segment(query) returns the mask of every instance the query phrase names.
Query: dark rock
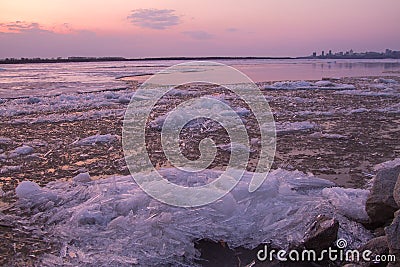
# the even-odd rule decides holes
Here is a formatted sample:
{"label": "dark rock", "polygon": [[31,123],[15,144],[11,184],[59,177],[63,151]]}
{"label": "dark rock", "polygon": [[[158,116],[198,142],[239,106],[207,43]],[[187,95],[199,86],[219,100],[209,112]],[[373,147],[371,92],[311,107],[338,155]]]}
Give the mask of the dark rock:
{"label": "dark rock", "polygon": [[379,227],[373,230],[373,232],[374,236],[377,237],[384,236],[385,234],[385,232],[384,227]]}
{"label": "dark rock", "polygon": [[385,228],[386,236],[389,249],[389,254],[394,255],[395,255],[396,259],[396,262],[389,263],[388,267],[389,266],[392,267],[396,266],[400,266],[400,212],[397,212],[396,215],[395,219],[393,220],[392,224]]}
{"label": "dark rock", "polygon": [[400,206],[400,174],[397,179],[397,181],[394,188],[393,195],[395,201],[399,208]]}
{"label": "dark rock", "polygon": [[197,261],[203,266],[245,266],[256,260],[256,249],[252,250],[241,248],[234,249],[230,248],[225,242],[215,242],[211,240],[206,239],[202,239],[195,242],[195,248],[199,250],[201,254],[201,258]]}
{"label": "dark rock", "polygon": [[[249,249],[241,247],[235,248],[230,248],[226,242],[217,242],[207,239],[202,239],[195,242],[195,248],[200,251],[201,255],[197,262],[201,266],[207,267],[222,266],[230,267],[233,266],[244,266],[267,267],[310,267],[335,266],[333,265],[328,265],[324,262],[320,262],[321,264],[314,262],[291,262],[289,261],[281,262],[274,258],[270,261],[267,255],[267,260],[263,261],[259,261],[257,255],[261,250],[265,250],[265,244],[261,244],[253,249]],[[273,249],[272,247],[268,246],[268,251]],[[280,249],[274,248],[276,251]]]}
{"label": "dark rock", "polygon": [[369,196],[366,202],[366,209],[367,213],[370,218],[370,222],[373,226],[377,227],[385,224],[389,222],[393,217],[394,212],[399,208],[394,199],[393,194],[394,189],[400,172],[400,165],[392,168],[388,168],[382,169],[378,172],[376,176]]}
{"label": "dark rock", "polygon": [[[372,252],[370,258],[374,258],[377,255],[387,255],[389,252],[387,240],[387,236],[381,236],[372,239],[362,246],[358,248],[358,251],[361,252],[368,250]],[[372,262],[363,262],[362,261],[361,266],[366,267],[373,267],[386,266],[387,262],[378,263]]]}
{"label": "dark rock", "polygon": [[321,251],[328,248],[332,246],[332,245],[337,239],[337,235],[339,227],[339,222],[335,219],[331,218],[321,215],[319,215],[309,228],[304,237],[304,247],[308,249],[312,249],[316,251]]}

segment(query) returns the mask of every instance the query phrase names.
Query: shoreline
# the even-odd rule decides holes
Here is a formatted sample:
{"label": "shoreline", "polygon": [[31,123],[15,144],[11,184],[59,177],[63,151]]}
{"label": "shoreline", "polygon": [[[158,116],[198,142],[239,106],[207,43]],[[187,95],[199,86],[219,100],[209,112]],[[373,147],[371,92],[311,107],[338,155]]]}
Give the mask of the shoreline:
{"label": "shoreline", "polygon": [[[278,142],[275,167],[287,166],[291,168],[314,173],[329,179],[337,177],[339,185],[349,185],[353,182],[350,177],[362,183],[357,186],[363,186],[370,175],[374,165],[395,157],[397,145],[393,136],[395,129],[393,124],[398,116],[398,85],[373,82],[379,77],[357,78],[327,79],[326,82],[349,84],[355,88],[337,87],[318,87],[306,89],[308,81],[302,84],[278,82],[274,83],[258,83],[262,87],[270,87],[262,91],[270,104],[276,121],[281,125]],[[4,99],[0,107],[0,115],[3,119],[1,136],[17,140],[13,143],[2,145],[3,153],[20,145],[33,143],[38,158],[50,151],[47,157],[60,156],[62,150],[73,154],[74,161],[87,160],[73,152],[78,149],[70,147],[71,142],[96,133],[101,134],[113,134],[121,137],[121,130],[124,111],[135,90],[129,89],[66,94],[42,97],[32,97],[24,99]],[[43,176],[53,179],[48,169],[65,165],[57,159],[53,166],[39,165]],[[372,137],[373,142],[369,149],[375,153],[374,160],[363,159],[368,150],[357,145],[362,143],[369,144]],[[70,171],[59,171],[55,179],[65,176],[72,177],[80,168],[73,163]],[[112,151],[116,156],[115,161],[123,158],[121,144],[112,144]],[[8,161],[3,159],[5,166],[21,165],[24,161],[17,158]],[[286,131],[285,127],[302,127],[303,121],[313,124],[309,128]],[[350,156],[359,153],[357,166],[349,160],[344,160],[346,154]],[[90,158],[97,155],[105,157],[95,146],[89,148],[93,154],[85,157]],[[105,164],[116,173],[119,169],[109,159]],[[163,103],[157,113],[164,114],[171,108]],[[182,94],[184,98],[192,97],[178,92],[171,98],[173,104]],[[21,180],[30,177],[23,174],[23,169],[18,173]],[[34,175],[37,163],[28,165]],[[150,129],[149,134],[156,137],[158,131]],[[213,91],[206,92],[193,93],[196,97]],[[330,160],[331,155],[340,155],[339,159]],[[383,137],[380,139],[369,135],[369,133]],[[235,103],[237,107],[244,108],[243,104]],[[396,87],[390,91],[386,86]],[[4,177],[8,172],[3,172],[0,177]],[[102,175],[100,171],[95,171],[96,175]],[[88,171],[94,163],[88,165]],[[131,83],[131,88],[138,85]],[[391,139],[384,140],[384,135]],[[298,144],[297,148],[290,144]],[[334,167],[333,161],[339,165]],[[126,170],[120,174],[127,174]]]}
{"label": "shoreline", "polygon": [[[277,82],[259,83],[263,88],[263,94],[270,103],[277,125],[277,149],[273,169],[298,170],[304,173],[311,173],[346,188],[369,188],[369,182],[376,173],[375,166],[380,163],[400,157],[400,146],[397,137],[400,114],[399,100],[400,96],[400,76],[383,77],[328,79],[318,85],[308,82]],[[42,186],[55,181],[69,181],[79,173],[88,172],[95,179],[111,177],[117,175],[130,175],[125,165],[121,144],[121,131],[124,112],[134,91],[133,87],[126,90],[63,94],[57,96],[41,97],[32,97],[25,99],[8,99],[0,105],[1,128],[0,135],[0,159],[2,166],[0,173],[0,186],[6,193],[5,202],[12,205],[16,199],[13,192],[19,182],[27,180],[33,181]],[[198,91],[188,87],[175,88],[154,113],[154,119],[166,113],[183,100],[208,94],[221,95],[228,93],[216,88],[208,87]],[[158,137],[160,133],[157,127],[148,127],[149,144],[148,148],[155,165],[161,168],[169,166],[159,149]],[[196,141],[204,137],[196,133],[184,136],[187,146],[187,155],[194,155],[198,153]],[[218,158],[212,167],[217,169],[226,163],[227,151],[221,150]],[[257,154],[257,142],[255,142],[248,166],[248,171],[252,171]],[[76,145],[87,137],[104,136],[104,142],[89,141],[88,145]],[[222,131],[216,130],[214,136],[220,144],[227,144]],[[232,97],[226,99],[236,108],[247,108],[241,102]],[[29,152],[20,154],[14,151],[23,146],[32,148]],[[18,251],[29,255],[32,249],[27,241],[26,246]],[[27,238],[22,235],[18,237],[4,237],[11,242],[20,238],[20,243]],[[250,129],[255,129],[251,116],[246,118]],[[17,156],[9,156],[14,152]]]}

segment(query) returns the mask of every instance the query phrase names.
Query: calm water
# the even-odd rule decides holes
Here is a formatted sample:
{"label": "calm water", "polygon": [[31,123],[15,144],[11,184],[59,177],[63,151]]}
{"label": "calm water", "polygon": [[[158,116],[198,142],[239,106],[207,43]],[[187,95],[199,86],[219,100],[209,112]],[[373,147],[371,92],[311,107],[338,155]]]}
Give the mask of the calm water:
{"label": "calm water", "polygon": [[[39,64],[9,65],[0,65],[0,98],[19,97],[37,95],[53,95],[68,92],[85,92],[126,87],[124,80],[119,78],[128,76],[139,81],[143,81],[152,74],[165,68],[183,62],[163,60],[164,61],[120,62],[114,62]],[[243,72],[256,82],[286,80],[318,80],[324,77],[333,77],[337,78],[345,77],[389,75],[400,71],[400,60],[219,60],[218,62],[232,66]]]}

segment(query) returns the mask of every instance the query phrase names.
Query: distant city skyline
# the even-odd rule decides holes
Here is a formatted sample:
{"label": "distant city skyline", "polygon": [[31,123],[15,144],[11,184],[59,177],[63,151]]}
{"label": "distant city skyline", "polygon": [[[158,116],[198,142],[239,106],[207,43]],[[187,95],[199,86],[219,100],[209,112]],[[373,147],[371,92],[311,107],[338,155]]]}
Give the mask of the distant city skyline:
{"label": "distant city skyline", "polygon": [[323,0],[319,1],[307,0],[257,0],[249,1],[239,0],[234,2],[226,0],[213,1],[145,0],[116,0],[112,1],[94,0],[77,1],[73,0],[35,0],[31,1],[15,0],[1,0],[0,5],[0,58],[42,57],[46,58],[80,56],[96,57],[111,56],[132,58],[139,57],[181,57],[232,56],[288,56],[293,57],[310,55],[314,52],[345,51],[352,49],[356,51],[371,51],[400,50],[400,24],[398,20],[399,0],[380,0]]}

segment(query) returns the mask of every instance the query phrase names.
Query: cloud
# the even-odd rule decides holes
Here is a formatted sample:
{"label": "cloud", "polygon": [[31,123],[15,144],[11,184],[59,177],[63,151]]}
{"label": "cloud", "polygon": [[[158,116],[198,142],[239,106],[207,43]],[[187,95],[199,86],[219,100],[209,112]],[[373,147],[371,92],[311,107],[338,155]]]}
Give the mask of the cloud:
{"label": "cloud", "polygon": [[41,30],[41,28],[39,24],[34,22],[29,23],[24,21],[16,21],[14,22],[0,23],[0,32],[9,32],[18,33],[30,31]]}
{"label": "cloud", "polygon": [[227,28],[226,31],[229,32],[236,32],[239,30],[236,28]]}
{"label": "cloud", "polygon": [[186,31],[182,33],[194,39],[201,40],[205,40],[212,39],[213,37],[213,35],[207,32],[203,31]]}
{"label": "cloud", "polygon": [[178,25],[180,22],[180,17],[175,14],[175,10],[167,9],[135,9],[137,10],[132,10],[132,14],[127,17],[131,23],[137,26],[144,28],[148,28],[162,30],[172,26]]}
{"label": "cloud", "polygon": [[45,26],[40,24],[36,22],[16,21],[14,22],[8,22],[0,23],[0,33],[11,33],[15,34],[30,33],[48,33],[50,32],[64,34],[79,32],[72,28],[68,23],[49,25]]}

